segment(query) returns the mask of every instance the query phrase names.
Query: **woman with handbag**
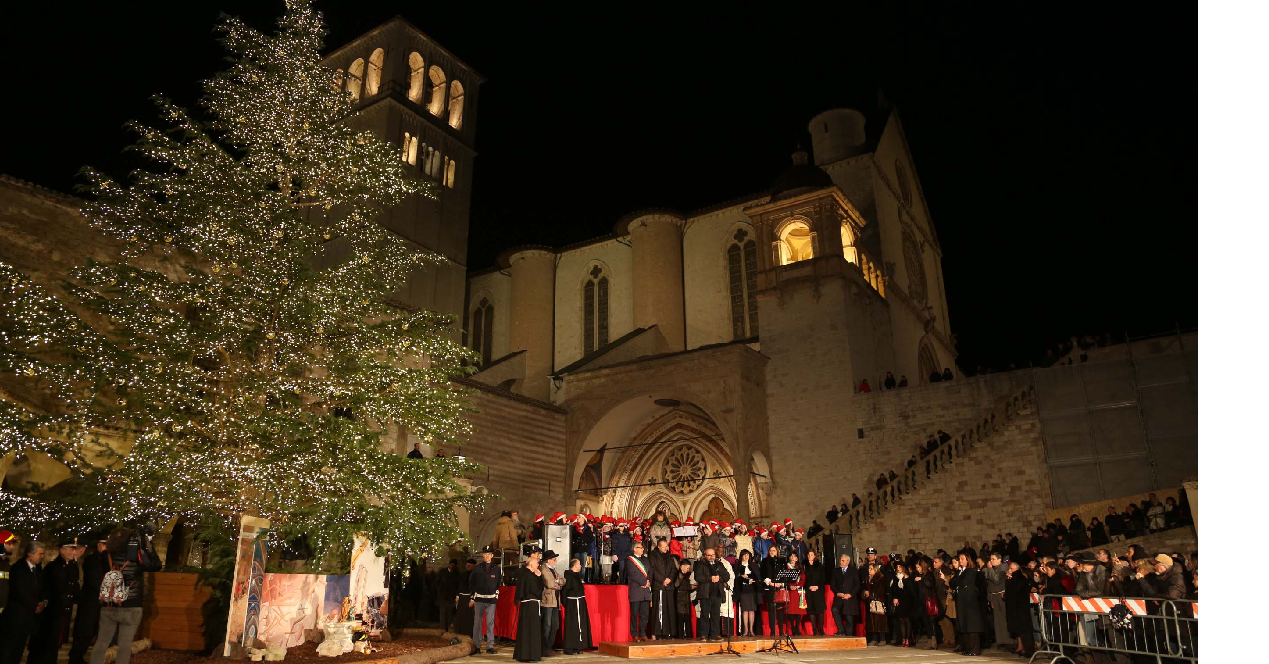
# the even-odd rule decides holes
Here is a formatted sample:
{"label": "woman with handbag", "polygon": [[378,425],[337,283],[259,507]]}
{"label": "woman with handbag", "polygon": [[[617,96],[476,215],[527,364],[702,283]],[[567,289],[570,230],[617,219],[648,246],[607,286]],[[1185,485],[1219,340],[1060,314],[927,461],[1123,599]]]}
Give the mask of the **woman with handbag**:
{"label": "woman with handbag", "polygon": [[915,584],[916,594],[916,605],[914,613],[914,619],[921,629],[921,635],[930,638],[925,649],[937,649],[935,623],[940,613],[940,608],[936,591],[936,585],[933,571],[928,558],[922,558],[915,563],[913,580]]}
{"label": "woman with handbag", "polygon": [[868,645],[880,646],[885,642],[889,627],[886,611],[886,591],[887,581],[878,564],[870,564],[868,568],[869,577],[867,586],[864,592],[868,610],[865,622]]}
{"label": "woman with handbag", "polygon": [[814,636],[825,636],[824,627],[824,615],[827,610],[826,589],[829,580],[827,568],[818,560],[818,553],[812,549],[807,551],[807,562],[803,570],[802,582],[806,592],[807,611],[811,619]]}
{"label": "woman with handbag", "polygon": [[912,647],[911,620],[915,603],[915,583],[907,577],[907,571],[904,563],[897,563],[894,567],[894,575],[890,580],[887,590],[887,604],[891,611],[891,619],[897,621],[896,638],[901,647]]}

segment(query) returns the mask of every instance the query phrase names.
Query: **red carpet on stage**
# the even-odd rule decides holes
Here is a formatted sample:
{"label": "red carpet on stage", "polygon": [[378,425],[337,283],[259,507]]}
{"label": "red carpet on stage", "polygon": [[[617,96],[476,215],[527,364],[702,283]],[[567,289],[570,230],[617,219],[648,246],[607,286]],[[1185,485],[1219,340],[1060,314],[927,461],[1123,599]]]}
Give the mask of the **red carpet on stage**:
{"label": "red carpet on stage", "polygon": [[[629,630],[630,612],[628,598],[628,587],[624,585],[585,585],[593,643],[608,642],[624,642],[630,640]],[[495,627],[496,636],[515,640],[519,607],[515,603],[515,587],[505,586],[500,588]],[[788,616],[798,619],[802,634],[809,634],[812,630],[810,617],[794,605]],[[765,606],[760,604],[755,619],[755,631],[770,636]],[[826,635],[836,635],[835,625],[830,611],[825,611],[824,628]],[[856,619],[856,636],[865,636],[861,613]],[[831,607],[832,601],[831,591],[825,588],[826,606]],[[563,632],[562,626],[556,644],[562,644]],[[695,611],[691,619],[695,631]],[[568,617],[562,615],[561,624]]]}

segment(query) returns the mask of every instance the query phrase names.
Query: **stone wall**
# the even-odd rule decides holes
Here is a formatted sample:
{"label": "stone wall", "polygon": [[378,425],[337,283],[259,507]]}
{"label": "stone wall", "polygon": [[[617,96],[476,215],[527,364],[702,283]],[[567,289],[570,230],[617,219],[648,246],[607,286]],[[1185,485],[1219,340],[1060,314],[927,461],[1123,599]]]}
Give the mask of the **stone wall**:
{"label": "stone wall", "polygon": [[493,524],[503,510],[519,510],[522,523],[529,525],[536,513],[548,514],[566,508],[565,496],[567,492],[564,479],[565,415],[563,410],[548,404],[491,388],[472,381],[464,381],[464,385],[476,388],[474,411],[469,418],[476,432],[461,447],[462,454],[487,467],[487,473],[470,478],[474,486],[482,486],[502,499],[488,502],[484,514],[471,514],[471,534],[478,547],[490,542],[493,532]]}
{"label": "stone wall", "polygon": [[[955,437],[1012,395],[1024,390],[1030,382],[1029,371],[1018,371],[916,386],[906,388],[853,395],[850,400],[851,411],[856,414],[855,428],[850,431],[850,444],[860,452],[856,461],[843,469],[842,490],[846,499],[855,491],[862,497],[875,488],[875,479],[879,473],[900,472],[908,459],[925,442],[928,435],[941,429]],[[858,438],[857,428],[863,428],[863,439]],[[825,496],[826,501],[833,501],[834,496]]]}
{"label": "stone wall", "polygon": [[954,550],[968,540],[977,546],[1003,532],[1024,534],[1042,523],[1051,496],[1038,415],[1033,409],[1022,410],[1013,420],[1001,425],[997,432],[980,443],[967,455],[920,485],[910,494],[861,527],[854,535],[854,545],[861,549],[872,546],[884,551],[905,551],[910,548],[931,552],[939,548]]}

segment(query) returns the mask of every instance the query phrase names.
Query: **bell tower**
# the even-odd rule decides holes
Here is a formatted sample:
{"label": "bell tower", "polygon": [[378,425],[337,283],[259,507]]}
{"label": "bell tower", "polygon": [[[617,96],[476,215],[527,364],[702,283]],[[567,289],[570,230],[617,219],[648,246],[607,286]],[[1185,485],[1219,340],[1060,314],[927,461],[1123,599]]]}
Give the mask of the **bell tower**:
{"label": "bell tower", "polygon": [[[744,209],[753,223],[759,246],[758,294],[762,353],[767,356],[766,377],[769,439],[776,454],[792,458],[816,458],[823,455],[826,445],[840,445],[854,435],[854,417],[847,411],[861,378],[876,375],[878,367],[891,366],[893,353],[884,277],[869,253],[857,241],[867,221],[820,167],[810,164],[805,152],[797,151],[790,166],[774,181],[768,201]],[[780,493],[788,503],[772,505],[773,513],[808,514],[821,506],[810,504],[812,497],[832,494],[840,488],[828,485]],[[784,464],[773,464],[774,483],[791,486],[816,481],[832,482],[828,474],[801,472]]]}

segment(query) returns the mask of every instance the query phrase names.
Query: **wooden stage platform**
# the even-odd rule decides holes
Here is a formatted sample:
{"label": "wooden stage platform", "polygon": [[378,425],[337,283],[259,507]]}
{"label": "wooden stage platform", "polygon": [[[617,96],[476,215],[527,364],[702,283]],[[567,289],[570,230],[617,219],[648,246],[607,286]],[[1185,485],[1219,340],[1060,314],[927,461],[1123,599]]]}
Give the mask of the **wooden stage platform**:
{"label": "wooden stage platform", "polygon": [[[634,642],[601,642],[598,647],[600,653],[616,657],[638,659],[705,655],[718,651],[724,642],[703,642],[683,639]],[[793,641],[799,651],[812,651],[862,649],[866,647],[866,638],[860,637],[813,636],[794,636]],[[739,653],[752,653],[771,646],[773,642],[772,637],[741,637],[732,639],[732,649]]]}

